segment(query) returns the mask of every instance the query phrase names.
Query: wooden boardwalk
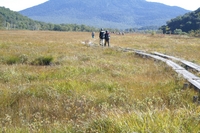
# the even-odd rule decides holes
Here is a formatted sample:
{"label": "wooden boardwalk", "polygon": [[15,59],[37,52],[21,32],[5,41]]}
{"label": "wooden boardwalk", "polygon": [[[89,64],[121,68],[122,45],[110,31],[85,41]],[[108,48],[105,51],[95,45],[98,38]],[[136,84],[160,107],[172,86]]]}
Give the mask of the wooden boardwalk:
{"label": "wooden boardwalk", "polygon": [[155,52],[152,54],[147,53],[143,51],[137,50],[126,48],[124,50],[126,53],[127,51],[136,52],[134,53],[145,58],[152,58],[152,59],[164,62],[169,66],[176,72],[180,75],[184,76],[182,77],[184,78],[200,92],[200,78],[192,73],[188,71],[183,67],[176,63],[175,61],[178,61],[184,64],[189,67],[194,69],[198,71],[200,71],[200,66],[198,66],[198,65],[188,61],[184,60],[171,56],[166,55],[156,52]]}
{"label": "wooden boardwalk", "polygon": [[160,56],[164,58],[173,60],[178,61],[190,68],[191,68],[199,72],[200,72],[200,66],[192,62],[187,61],[182,59],[171,56],[156,52],[155,52],[152,54]]}

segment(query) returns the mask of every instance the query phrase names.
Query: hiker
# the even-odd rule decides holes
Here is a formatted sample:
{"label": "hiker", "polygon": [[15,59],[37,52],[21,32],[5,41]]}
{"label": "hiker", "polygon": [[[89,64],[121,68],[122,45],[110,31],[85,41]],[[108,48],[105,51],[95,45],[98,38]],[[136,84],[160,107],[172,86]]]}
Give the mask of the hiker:
{"label": "hiker", "polygon": [[108,48],[110,46],[109,42],[110,38],[110,35],[108,31],[106,29],[105,38],[105,43],[104,45],[105,47],[107,42],[108,44]]}
{"label": "hiker", "polygon": [[104,29],[101,29],[99,35],[100,41],[100,45],[103,46],[104,46],[105,40],[105,31],[102,30]]}
{"label": "hiker", "polygon": [[92,32],[92,38],[96,37],[95,36],[95,32]]}

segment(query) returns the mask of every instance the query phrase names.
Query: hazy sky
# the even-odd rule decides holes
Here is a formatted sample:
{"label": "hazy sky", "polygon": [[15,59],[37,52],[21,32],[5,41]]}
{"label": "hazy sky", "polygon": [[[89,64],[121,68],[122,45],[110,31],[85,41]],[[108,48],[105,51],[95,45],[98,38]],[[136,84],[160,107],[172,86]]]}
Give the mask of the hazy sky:
{"label": "hazy sky", "polygon": [[199,8],[200,6],[200,0],[147,0],[145,1],[157,2],[172,6],[178,6],[183,8],[189,10],[193,11]]}
{"label": "hazy sky", "polygon": [[49,0],[0,0],[0,6],[3,6],[7,8],[10,8],[10,10],[17,11],[19,11],[27,8],[30,7],[43,3]]}
{"label": "hazy sky", "polygon": [[[5,6],[3,7],[9,8],[14,11],[19,11],[35,5],[41,4],[42,3],[47,1],[49,0],[0,0],[0,6]],[[145,0],[148,1],[157,2],[172,6],[178,6],[183,8],[189,10],[193,11],[199,8],[200,6],[200,0]]]}

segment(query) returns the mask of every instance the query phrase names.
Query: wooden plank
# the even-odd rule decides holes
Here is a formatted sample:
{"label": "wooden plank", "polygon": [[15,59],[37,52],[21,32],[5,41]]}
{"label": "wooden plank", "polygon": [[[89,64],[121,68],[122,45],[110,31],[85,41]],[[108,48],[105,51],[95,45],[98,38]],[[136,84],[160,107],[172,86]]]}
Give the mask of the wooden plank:
{"label": "wooden plank", "polygon": [[185,60],[181,60],[182,63],[189,67],[198,71],[199,73],[200,71],[200,66],[196,64]]}
{"label": "wooden plank", "polygon": [[146,57],[151,57],[151,55],[150,54],[139,51],[135,51],[136,54]]}
{"label": "wooden plank", "polygon": [[180,61],[181,59],[171,56],[167,55],[157,52],[153,52],[153,54],[163,57],[169,59],[177,61]]}
{"label": "wooden plank", "polygon": [[170,60],[167,60],[167,62],[165,62],[175,70],[186,70],[184,68],[174,62]]}
{"label": "wooden plank", "polygon": [[176,72],[182,75],[183,75],[184,78],[187,79],[197,80],[199,83],[200,79],[200,78],[195,75],[191,73],[186,70],[175,70]]}
{"label": "wooden plank", "polygon": [[134,49],[130,48],[123,48],[123,51],[126,52],[141,52],[145,53],[145,51],[141,50]]}
{"label": "wooden plank", "polygon": [[200,90],[200,82],[198,80],[194,80],[190,79],[188,81],[194,86],[198,89],[199,92]]}
{"label": "wooden plank", "polygon": [[167,59],[154,55],[146,53],[140,51],[138,52],[139,51],[135,52],[140,55],[141,55],[153,58],[154,59],[159,60],[165,62],[167,61]]}
{"label": "wooden plank", "polygon": [[158,55],[165,58],[174,60],[179,61],[183,64],[187,66],[200,72],[200,66],[194,63],[181,59],[171,56],[163,54],[158,52],[154,52],[153,54]]}

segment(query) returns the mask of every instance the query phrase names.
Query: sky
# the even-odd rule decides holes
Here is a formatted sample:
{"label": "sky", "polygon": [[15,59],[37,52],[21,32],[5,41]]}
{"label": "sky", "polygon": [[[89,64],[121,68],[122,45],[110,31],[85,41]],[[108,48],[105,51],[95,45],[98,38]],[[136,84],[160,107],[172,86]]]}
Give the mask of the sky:
{"label": "sky", "polygon": [[[45,2],[49,0],[0,0],[0,6],[3,6],[10,9],[10,10],[17,11],[18,11],[31,7]],[[145,1],[153,2],[157,2],[172,6],[178,6],[183,8],[189,10],[193,11],[199,8],[200,6],[200,0],[147,0]]]}
{"label": "sky", "polygon": [[183,8],[189,10],[193,11],[199,8],[200,6],[200,0],[147,0],[145,1],[153,2],[157,2],[172,6],[178,6]]}
{"label": "sky", "polygon": [[31,7],[45,2],[49,0],[0,0],[0,6],[3,6],[10,9],[10,10],[17,11],[18,11]]}

